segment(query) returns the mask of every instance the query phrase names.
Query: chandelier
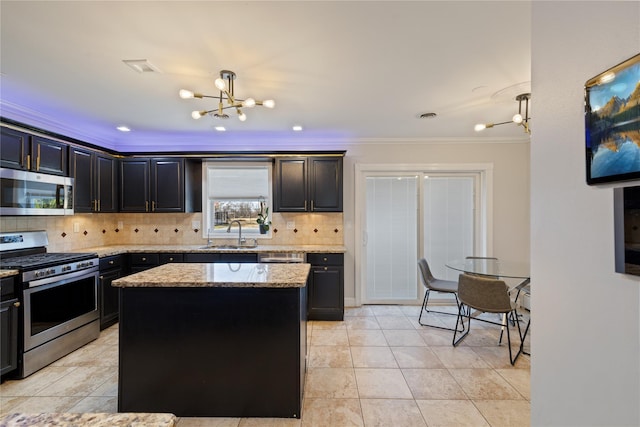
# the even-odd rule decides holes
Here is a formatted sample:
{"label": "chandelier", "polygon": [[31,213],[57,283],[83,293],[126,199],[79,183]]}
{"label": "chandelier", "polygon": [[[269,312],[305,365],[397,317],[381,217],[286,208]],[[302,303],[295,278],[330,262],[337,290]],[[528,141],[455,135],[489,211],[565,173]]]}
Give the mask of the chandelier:
{"label": "chandelier", "polygon": [[214,84],[219,91],[219,95],[213,96],[197,93],[184,89],[179,90],[179,96],[184,99],[197,98],[211,98],[218,99],[218,105],[216,109],[208,110],[199,110],[193,111],[191,115],[193,119],[198,119],[203,116],[208,115],[221,119],[226,119],[230,116],[224,111],[230,109],[234,109],[240,121],[244,121],[248,118],[241,108],[250,108],[259,105],[269,108],[275,108],[275,101],[270,99],[269,100],[259,101],[252,98],[240,99],[235,97],[234,88],[234,82],[236,75],[233,71],[225,70],[221,70],[219,76],[215,79]]}
{"label": "chandelier", "polygon": [[[531,119],[529,116],[529,101],[531,97],[531,93],[524,93],[519,95],[514,99],[519,102],[518,113],[514,115],[511,121],[502,122],[498,123],[491,123],[479,124],[475,125],[474,130],[478,132],[488,128],[492,128],[492,127],[505,124],[512,123],[523,126],[525,132],[531,135],[531,130],[529,126],[529,120]],[[524,116],[523,113],[523,103],[524,105]]]}

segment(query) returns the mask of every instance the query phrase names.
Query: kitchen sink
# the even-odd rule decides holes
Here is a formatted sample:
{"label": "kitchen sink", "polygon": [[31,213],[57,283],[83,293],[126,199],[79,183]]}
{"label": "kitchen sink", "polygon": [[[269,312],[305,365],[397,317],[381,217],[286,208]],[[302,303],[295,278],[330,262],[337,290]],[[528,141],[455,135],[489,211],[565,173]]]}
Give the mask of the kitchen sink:
{"label": "kitchen sink", "polygon": [[241,245],[231,244],[222,244],[220,245],[209,245],[201,247],[200,249],[250,249],[255,248],[259,245],[255,244],[245,244]]}

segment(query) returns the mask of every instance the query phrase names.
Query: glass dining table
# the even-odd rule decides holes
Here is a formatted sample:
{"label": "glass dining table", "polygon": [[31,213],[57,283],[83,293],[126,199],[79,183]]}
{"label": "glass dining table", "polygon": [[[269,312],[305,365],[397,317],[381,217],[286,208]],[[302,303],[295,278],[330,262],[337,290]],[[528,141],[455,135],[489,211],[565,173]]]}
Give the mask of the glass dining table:
{"label": "glass dining table", "polygon": [[[500,260],[493,258],[467,258],[452,260],[445,263],[446,267],[463,273],[501,279],[507,281],[507,279],[515,279],[517,284],[510,287],[510,293],[515,293],[516,304],[521,294],[530,284],[530,268],[529,263],[525,262],[508,261]],[[522,338],[521,346],[523,346],[530,326],[531,321],[530,316]]]}

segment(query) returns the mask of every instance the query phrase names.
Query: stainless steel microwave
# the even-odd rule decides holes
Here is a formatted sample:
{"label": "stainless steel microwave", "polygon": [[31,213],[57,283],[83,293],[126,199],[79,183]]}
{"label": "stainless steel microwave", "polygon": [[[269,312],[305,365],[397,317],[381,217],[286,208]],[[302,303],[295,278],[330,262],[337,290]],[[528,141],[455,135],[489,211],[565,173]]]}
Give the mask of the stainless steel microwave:
{"label": "stainless steel microwave", "polygon": [[25,215],[73,215],[73,178],[4,168],[0,168],[0,215],[12,216]]}

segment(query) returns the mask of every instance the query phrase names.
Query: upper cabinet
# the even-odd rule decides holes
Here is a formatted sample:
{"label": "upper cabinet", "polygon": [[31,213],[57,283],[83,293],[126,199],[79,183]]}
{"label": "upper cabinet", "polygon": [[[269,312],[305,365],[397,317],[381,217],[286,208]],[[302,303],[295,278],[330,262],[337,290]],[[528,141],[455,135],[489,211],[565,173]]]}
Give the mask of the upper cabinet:
{"label": "upper cabinet", "polygon": [[343,212],[343,175],[342,170],[343,160],[342,156],[310,156],[308,157],[290,157],[276,158],[275,162],[274,185],[274,212]]}
{"label": "upper cabinet", "polygon": [[64,176],[68,174],[67,162],[68,152],[68,145],[63,143],[46,138],[29,134],[24,132],[5,127],[1,127],[0,150],[0,165],[7,168],[18,169]]}
{"label": "upper cabinet", "polygon": [[107,154],[87,149],[73,147],[70,154],[70,169],[71,175],[74,179],[74,211],[80,213],[103,212],[118,212],[117,182],[118,160],[114,157]]}
{"label": "upper cabinet", "polygon": [[[200,180],[200,171],[197,163],[180,158],[125,158],[120,161],[120,212],[191,212],[200,210],[201,200],[198,191]],[[193,177],[197,177],[197,184],[194,181]]]}

